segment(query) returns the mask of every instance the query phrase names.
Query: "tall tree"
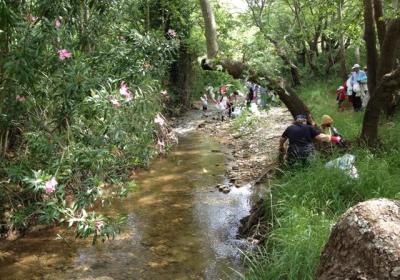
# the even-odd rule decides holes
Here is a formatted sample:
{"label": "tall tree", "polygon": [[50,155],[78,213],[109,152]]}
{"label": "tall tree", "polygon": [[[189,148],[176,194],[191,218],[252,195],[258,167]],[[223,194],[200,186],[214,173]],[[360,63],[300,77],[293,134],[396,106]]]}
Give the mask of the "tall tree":
{"label": "tall tree", "polygon": [[211,4],[208,0],[200,0],[200,4],[202,13],[204,19],[205,27],[205,34],[207,45],[207,57],[210,59],[215,58],[218,52],[217,29],[215,18]]}

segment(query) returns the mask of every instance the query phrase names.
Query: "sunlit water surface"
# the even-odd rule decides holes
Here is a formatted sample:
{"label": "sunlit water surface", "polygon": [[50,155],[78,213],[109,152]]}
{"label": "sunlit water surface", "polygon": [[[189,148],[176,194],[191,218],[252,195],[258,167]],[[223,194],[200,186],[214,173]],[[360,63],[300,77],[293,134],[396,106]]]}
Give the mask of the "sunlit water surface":
{"label": "sunlit water surface", "polygon": [[246,245],[236,237],[239,220],[249,213],[250,189],[245,187],[239,189],[235,188],[228,194],[223,194],[214,187],[224,181],[224,169],[225,159],[223,153],[215,152],[222,148],[208,136],[200,133],[191,133],[180,139],[179,145],[169,154],[168,158],[155,160],[148,171],[141,171],[136,180],[139,188],[126,199],[116,201],[102,211],[111,214],[125,214],[128,218],[122,233],[114,241],[98,242],[95,246],[91,246],[89,241],[74,241],[69,238],[67,242],[56,238],[57,233],[62,233],[62,229],[47,230],[33,234],[14,242],[3,242],[0,248],[0,279],[153,279],[239,279],[238,272],[242,271],[239,250]]}

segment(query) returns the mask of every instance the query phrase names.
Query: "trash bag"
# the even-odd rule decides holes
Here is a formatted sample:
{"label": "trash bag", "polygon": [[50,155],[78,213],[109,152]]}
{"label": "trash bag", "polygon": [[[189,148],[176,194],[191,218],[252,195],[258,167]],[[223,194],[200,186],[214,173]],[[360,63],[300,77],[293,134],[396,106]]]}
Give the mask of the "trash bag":
{"label": "trash bag", "polygon": [[260,113],[259,111],[256,103],[251,103],[250,106],[250,111],[252,114],[259,115]]}
{"label": "trash bag", "polygon": [[344,171],[347,175],[353,179],[357,179],[359,178],[358,171],[354,165],[355,160],[355,156],[350,154],[345,154],[345,155],[334,160],[328,162],[325,166],[327,168],[339,168],[339,169]]}
{"label": "trash bag", "polygon": [[242,108],[238,106],[239,107],[235,107],[234,111],[232,113],[232,117],[235,118],[241,115],[242,111]]}

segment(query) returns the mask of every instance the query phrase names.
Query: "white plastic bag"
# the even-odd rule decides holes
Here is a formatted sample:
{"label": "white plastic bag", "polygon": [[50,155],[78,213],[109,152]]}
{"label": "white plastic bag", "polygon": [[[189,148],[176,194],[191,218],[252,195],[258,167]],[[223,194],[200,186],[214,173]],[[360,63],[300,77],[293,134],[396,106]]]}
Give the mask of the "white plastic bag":
{"label": "white plastic bag", "polygon": [[355,160],[355,156],[350,154],[345,154],[345,155],[334,160],[328,162],[325,166],[327,168],[339,168],[339,169],[344,171],[347,175],[353,179],[358,179],[359,177],[358,172],[355,166],[354,165]]}
{"label": "white plastic bag", "polygon": [[349,78],[346,82],[347,92],[347,96],[351,96],[352,94],[353,89],[351,83],[351,78]]}
{"label": "white plastic bag", "polygon": [[361,88],[359,83],[354,83],[353,86],[353,90],[356,94],[361,93]]}

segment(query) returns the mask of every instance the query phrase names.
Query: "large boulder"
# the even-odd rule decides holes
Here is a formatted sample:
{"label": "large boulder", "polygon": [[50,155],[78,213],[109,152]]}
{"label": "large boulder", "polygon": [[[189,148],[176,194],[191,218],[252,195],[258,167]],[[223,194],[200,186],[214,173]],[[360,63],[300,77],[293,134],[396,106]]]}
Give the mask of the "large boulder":
{"label": "large boulder", "polygon": [[361,203],[349,209],[339,220],[332,230],[329,240],[324,249],[321,255],[320,264],[317,270],[317,279],[321,280],[332,279],[359,279],[367,280],[400,279],[400,202],[384,199],[376,199]]}

